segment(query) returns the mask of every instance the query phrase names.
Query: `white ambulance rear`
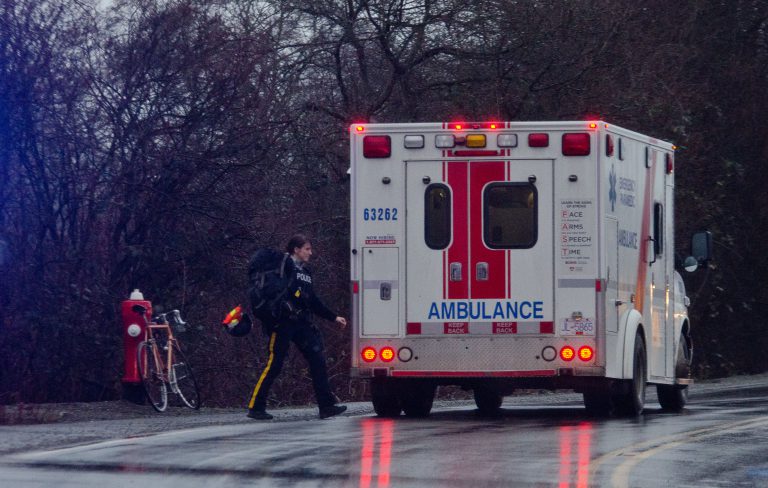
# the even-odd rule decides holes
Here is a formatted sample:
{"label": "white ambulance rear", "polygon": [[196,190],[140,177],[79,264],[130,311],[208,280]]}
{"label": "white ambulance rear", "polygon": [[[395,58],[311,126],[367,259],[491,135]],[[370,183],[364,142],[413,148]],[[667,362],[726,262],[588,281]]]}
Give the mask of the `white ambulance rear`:
{"label": "white ambulance rear", "polygon": [[[671,144],[597,121],[523,123],[519,122],[364,124],[351,126],[351,228],[353,305],[353,375],[371,379],[372,400],[379,416],[428,415],[437,385],[454,384],[473,390],[479,410],[489,414],[500,408],[502,397],[517,388],[573,389],[584,393],[586,408],[597,414],[642,412],[646,383],[657,383],[662,406],[679,411],[686,402],[692,347],[683,283],[675,269],[673,231],[674,152]],[[709,233],[700,233],[694,238],[696,262],[705,264],[710,254]]]}

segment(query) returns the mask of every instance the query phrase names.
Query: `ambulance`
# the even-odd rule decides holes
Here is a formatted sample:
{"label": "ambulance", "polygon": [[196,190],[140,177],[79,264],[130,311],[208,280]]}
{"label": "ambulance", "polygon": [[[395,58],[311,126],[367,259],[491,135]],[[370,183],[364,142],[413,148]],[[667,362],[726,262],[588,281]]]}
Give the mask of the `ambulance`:
{"label": "ambulance", "polygon": [[555,122],[471,122],[354,124],[350,127],[352,331],[352,376],[369,380],[375,413],[383,417],[429,415],[438,385],[457,385],[472,392],[480,413],[493,415],[515,389],[570,389],[583,394],[586,410],[597,415],[639,415],[644,408],[646,384],[655,384],[662,408],[678,411],[684,407],[691,381],[692,338],[687,309],[689,302],[679,270],[706,266],[711,257],[712,237],[707,231],[691,235],[691,257],[676,260],[674,241],[674,145],[601,121]]}

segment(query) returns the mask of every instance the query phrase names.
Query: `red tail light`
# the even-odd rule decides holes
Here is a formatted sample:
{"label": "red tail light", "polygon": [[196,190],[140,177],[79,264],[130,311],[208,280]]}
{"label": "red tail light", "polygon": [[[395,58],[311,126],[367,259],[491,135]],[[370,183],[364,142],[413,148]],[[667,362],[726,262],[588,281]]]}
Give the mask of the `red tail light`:
{"label": "red tail light", "polygon": [[528,137],[528,141],[529,147],[549,147],[549,135],[546,133],[531,133]]}
{"label": "red tail light", "polygon": [[593,357],[594,353],[591,347],[587,346],[583,346],[578,350],[578,355],[579,359],[585,362],[590,361]]}
{"label": "red tail light", "polygon": [[366,362],[373,362],[376,358],[376,354],[377,356],[376,350],[372,347],[365,347],[362,351],[361,355],[362,355],[363,360]]}
{"label": "red tail light", "polygon": [[391,156],[391,140],[390,136],[365,136],[363,139],[363,154],[365,158],[387,158]]}
{"label": "red tail light", "polygon": [[590,154],[590,135],[587,133],[567,133],[562,135],[562,154],[568,156],[585,156]]}
{"label": "red tail light", "polygon": [[560,351],[560,356],[563,360],[568,361],[574,360],[573,359],[575,355],[575,350],[570,346],[564,346]]}
{"label": "red tail light", "polygon": [[393,360],[395,356],[395,352],[393,348],[389,347],[385,347],[380,350],[380,356],[381,360],[385,362],[389,362]]}

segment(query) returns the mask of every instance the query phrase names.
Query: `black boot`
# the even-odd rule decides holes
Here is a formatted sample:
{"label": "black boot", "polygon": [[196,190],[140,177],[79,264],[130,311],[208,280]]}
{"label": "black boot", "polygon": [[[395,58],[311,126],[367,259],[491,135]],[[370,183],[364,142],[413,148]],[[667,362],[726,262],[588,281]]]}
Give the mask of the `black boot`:
{"label": "black boot", "polygon": [[320,408],[319,417],[322,419],[328,418],[342,413],[347,410],[347,407],[342,405],[333,405],[329,406]]}
{"label": "black boot", "polygon": [[274,418],[271,414],[267,413],[265,410],[249,410],[247,417],[252,419],[259,420],[270,420]]}

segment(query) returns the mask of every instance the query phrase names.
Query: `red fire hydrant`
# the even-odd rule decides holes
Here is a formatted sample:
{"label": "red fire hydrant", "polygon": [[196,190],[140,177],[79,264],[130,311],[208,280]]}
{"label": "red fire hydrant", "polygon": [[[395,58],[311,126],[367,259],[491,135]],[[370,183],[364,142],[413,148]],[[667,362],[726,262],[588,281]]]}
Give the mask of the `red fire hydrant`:
{"label": "red fire hydrant", "polygon": [[124,375],[122,379],[124,398],[140,403],[144,399],[141,391],[140,380],[137,364],[137,349],[140,342],[144,340],[145,334],[145,322],[140,313],[132,309],[136,304],[145,308],[147,321],[151,318],[152,306],[150,301],[145,300],[141,292],[136,288],[130,295],[129,299],[122,302],[121,307],[122,326],[124,349]]}

